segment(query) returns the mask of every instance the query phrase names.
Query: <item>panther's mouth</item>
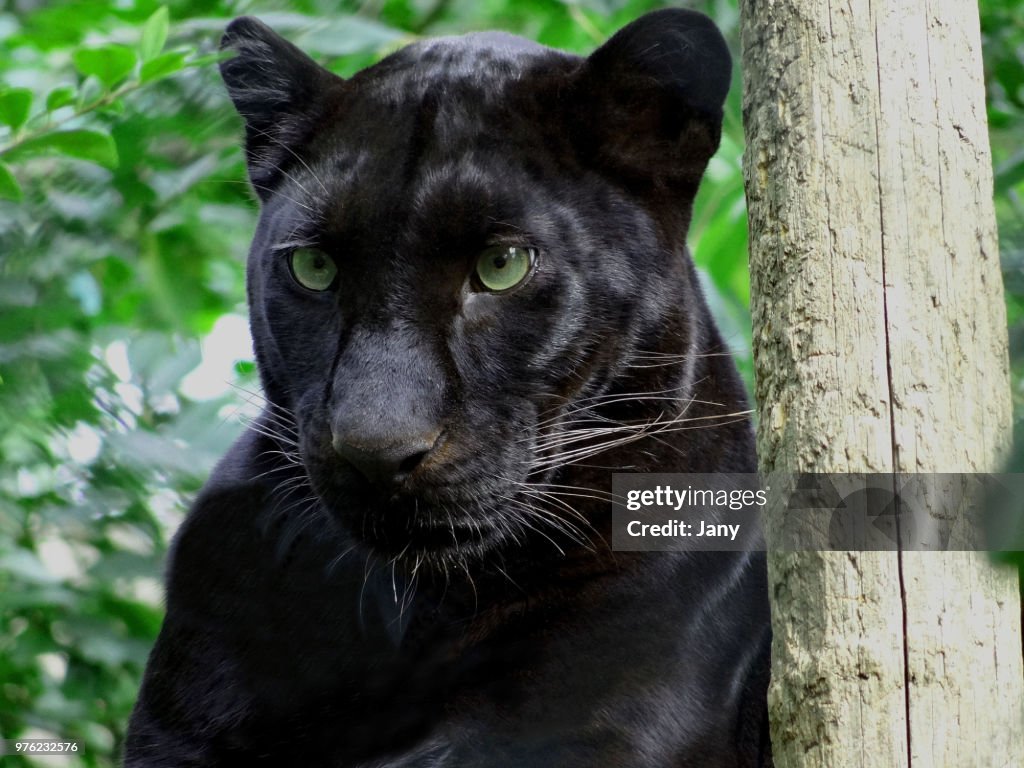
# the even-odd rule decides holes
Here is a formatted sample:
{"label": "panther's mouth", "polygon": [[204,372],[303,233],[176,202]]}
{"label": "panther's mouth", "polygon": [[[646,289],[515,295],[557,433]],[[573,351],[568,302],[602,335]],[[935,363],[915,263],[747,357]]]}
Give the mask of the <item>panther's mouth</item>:
{"label": "panther's mouth", "polygon": [[491,512],[496,502],[488,502],[481,498],[469,498],[443,488],[395,490],[385,494],[367,484],[359,490],[347,485],[343,494],[336,487],[319,489],[325,507],[339,525],[360,545],[380,556],[396,559],[422,560],[426,556],[437,558],[456,555],[460,558],[489,549],[500,537]]}
{"label": "panther's mouth", "polygon": [[383,556],[396,559],[411,559],[422,556],[441,557],[448,555],[457,555],[462,559],[469,553],[482,551],[487,548],[492,538],[485,527],[462,523],[442,524],[418,524],[408,527],[401,523],[393,524],[390,518],[386,517],[372,520],[359,531],[359,539],[366,547]]}
{"label": "panther's mouth", "polygon": [[398,493],[376,508],[369,509],[363,517],[364,524],[360,533],[365,538],[372,538],[377,547],[392,550],[410,549],[415,550],[435,550],[461,547],[478,541],[482,538],[485,527],[485,521],[472,517],[467,509],[452,502],[445,503],[438,500]]}

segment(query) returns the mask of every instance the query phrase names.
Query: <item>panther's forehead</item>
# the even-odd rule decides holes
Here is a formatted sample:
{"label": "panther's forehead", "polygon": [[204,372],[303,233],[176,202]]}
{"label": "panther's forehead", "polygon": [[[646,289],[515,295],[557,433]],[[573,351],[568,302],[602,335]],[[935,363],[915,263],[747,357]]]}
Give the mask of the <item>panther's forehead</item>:
{"label": "panther's forehead", "polygon": [[570,70],[581,61],[578,57],[543,46],[515,35],[499,32],[482,32],[418,41],[390,55],[377,64],[358,73],[349,82],[356,91],[368,95],[373,94],[388,101],[417,102],[433,94],[443,93],[453,98],[462,93],[489,100],[502,91],[506,84],[519,81],[525,76]]}
{"label": "panther's forehead", "polygon": [[[538,108],[538,102],[580,64],[578,58],[505,33],[480,33],[418,42],[365,69],[338,89],[337,101],[320,122],[305,152],[304,164],[292,164],[281,190],[285,200],[295,201],[296,216],[312,213],[325,228],[336,231],[363,229],[385,234],[414,213],[455,222],[471,208],[479,215],[510,216],[509,206],[495,205],[512,189],[521,201],[529,193],[526,166],[533,167],[532,195],[539,195],[541,168],[571,162],[573,153],[563,143],[559,110]],[[547,119],[536,120],[542,111]]]}
{"label": "panther's forehead", "polygon": [[[526,241],[554,232],[569,233],[578,228],[580,217],[572,214],[566,201],[559,198],[560,180],[582,174],[572,153],[553,150],[541,129],[483,111],[467,114],[447,103],[436,107],[398,113],[374,130],[353,128],[352,122],[374,125],[366,112],[354,109],[347,114],[351,121],[308,160],[308,166],[294,165],[265,213],[280,212],[281,216],[264,216],[276,240],[291,240],[296,232],[345,244],[346,250],[380,254],[393,251],[420,256],[423,262],[448,261],[457,247],[477,248],[494,236],[519,232]],[[605,181],[593,177],[588,193],[576,191],[576,200],[605,189]],[[619,201],[618,210],[624,215],[626,203]]]}
{"label": "panther's forehead", "polygon": [[578,59],[571,55],[509,33],[491,31],[427,39],[415,42],[382,59],[379,63],[360,72],[352,80],[377,77],[384,73],[396,73],[400,71],[413,71],[423,76],[459,79],[470,76],[487,78],[497,73],[522,71],[534,65],[539,58]]}

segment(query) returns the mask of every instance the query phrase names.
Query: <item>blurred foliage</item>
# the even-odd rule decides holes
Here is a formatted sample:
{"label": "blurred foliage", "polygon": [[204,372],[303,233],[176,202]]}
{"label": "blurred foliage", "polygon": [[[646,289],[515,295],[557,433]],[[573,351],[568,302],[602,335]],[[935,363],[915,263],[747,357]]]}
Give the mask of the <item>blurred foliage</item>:
{"label": "blurred foliage", "polygon": [[[228,19],[246,12],[258,15],[343,76],[415,37],[500,27],[560,48],[586,52],[634,17],[663,4],[649,0],[296,0],[288,3],[180,0],[163,5],[151,0],[11,0],[0,6],[0,422],[0,736],[56,736],[83,742],[79,757],[39,760],[44,765],[114,766],[147,652],[162,617],[159,578],[168,542],[195,490],[241,427],[236,417],[257,385],[245,343],[222,349],[244,312],[244,257],[256,214],[238,147],[240,126],[215,73],[216,40]],[[985,0],[982,4],[997,194],[1015,360],[1024,341],[1024,140],[1024,30],[1016,0]],[[749,380],[749,320],[738,73],[727,105],[724,138],[695,208],[691,237],[711,302]],[[737,0],[694,0],[678,3],[713,15],[737,51]],[[233,381],[234,391],[197,385],[196,371]],[[1014,368],[1017,411],[1024,409],[1021,362]],[[19,756],[10,766],[32,764]]]}
{"label": "blurred foliage", "polygon": [[[1008,319],[1014,414],[1014,453],[1007,471],[1024,472],[1024,8],[1019,0],[983,0],[980,5],[990,136],[993,157],[995,197]],[[1017,565],[1022,575],[1022,594],[1024,594],[1024,552],[1011,552],[1002,556]],[[1024,550],[1023,539],[1015,544]]]}

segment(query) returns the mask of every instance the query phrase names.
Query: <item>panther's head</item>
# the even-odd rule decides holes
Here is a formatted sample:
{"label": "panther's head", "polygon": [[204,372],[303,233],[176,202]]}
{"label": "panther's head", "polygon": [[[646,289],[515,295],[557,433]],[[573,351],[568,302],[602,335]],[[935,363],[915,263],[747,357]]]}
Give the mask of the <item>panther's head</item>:
{"label": "panther's head", "polygon": [[258,21],[243,17],[229,25],[222,44],[237,54],[222,63],[222,75],[245,124],[247,162],[262,208],[247,267],[251,326],[268,407],[265,423],[311,487],[314,498],[362,543],[379,552],[443,558],[457,550],[461,557],[522,537],[571,538],[584,529],[557,488],[554,472],[632,434],[614,425],[672,416],[693,383],[687,359],[708,321],[684,244],[694,194],[721,132],[722,105],[730,80],[730,58],[719,31],[701,14],[674,9],[650,14],[623,29],[587,59],[565,54],[504,34],[477,34],[416,43],[346,80],[331,74]]}

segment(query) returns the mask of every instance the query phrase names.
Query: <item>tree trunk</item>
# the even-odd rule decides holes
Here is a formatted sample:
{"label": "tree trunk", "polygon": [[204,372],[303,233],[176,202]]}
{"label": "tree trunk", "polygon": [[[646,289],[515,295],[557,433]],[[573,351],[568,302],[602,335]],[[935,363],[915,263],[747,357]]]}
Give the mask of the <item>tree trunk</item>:
{"label": "tree trunk", "polygon": [[[741,0],[753,327],[759,415],[758,446],[762,470],[805,472],[986,472],[996,470],[1009,441],[1011,420],[1005,313],[995,231],[977,6],[967,0]],[[775,639],[769,704],[776,766],[906,766],[1024,766],[1024,690],[1018,586],[1015,572],[992,567],[983,552],[772,552],[769,561]],[[765,522],[771,547],[775,518]]]}

